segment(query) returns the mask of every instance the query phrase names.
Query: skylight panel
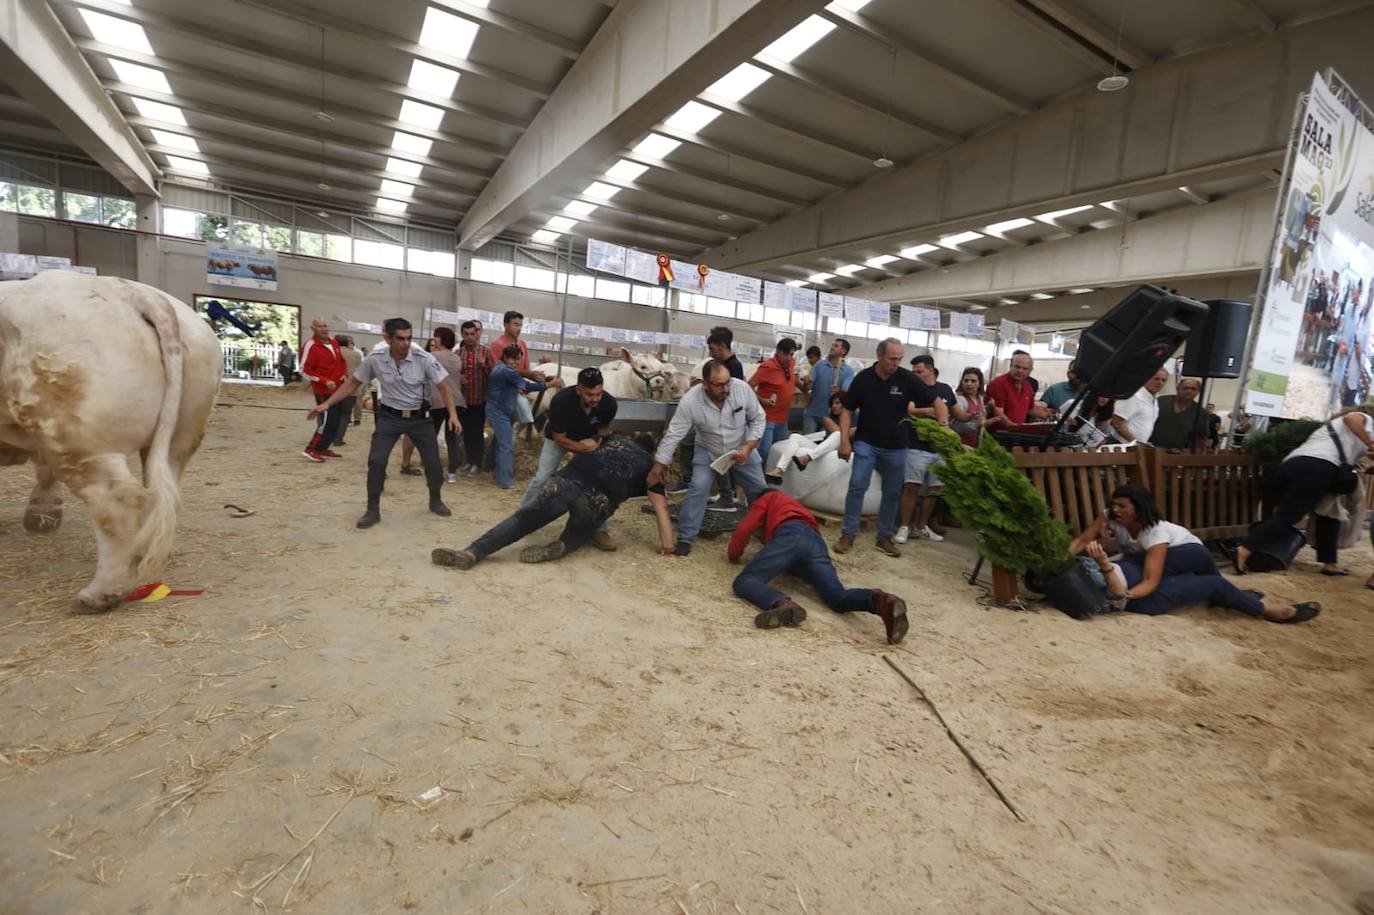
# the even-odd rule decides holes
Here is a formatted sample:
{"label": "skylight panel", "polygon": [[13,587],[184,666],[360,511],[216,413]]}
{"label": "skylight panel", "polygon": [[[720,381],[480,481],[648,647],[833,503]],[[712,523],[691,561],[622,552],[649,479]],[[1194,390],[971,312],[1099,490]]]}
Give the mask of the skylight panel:
{"label": "skylight panel", "polygon": [[151,119],[181,126],[188,126],[180,108],[173,106],[137,97],[131,97],[136,110],[144,117]]}
{"label": "skylight panel", "polygon": [[166,147],[197,152],[200,151],[197,143],[192,137],[177,133],[156,129],[151,130],[157,144]]}
{"label": "skylight panel", "polygon": [[427,10],[418,43],[422,46],[458,58],[467,58],[479,27],[476,23],[430,6]]}
{"label": "skylight panel", "polygon": [[843,276],[851,276],[863,269],[863,265],[859,264],[847,264],[836,268],[834,272]]}
{"label": "skylight panel", "polygon": [[789,63],[834,29],[834,25],[818,16],[813,14],[762,50],[760,55]]}
{"label": "skylight panel", "polygon": [[121,82],[142,88],[167,94],[172,94],[171,88],[163,72],[156,69],[109,57],[108,61]]}
{"label": "skylight panel", "polygon": [[154,52],[143,28],[138,23],[82,8],[78,11],[95,40],[101,43],[152,56]]}
{"label": "skylight panel", "polygon": [[784,284],[791,287],[798,288],[806,285],[806,281],[802,280],[789,280]]}
{"label": "skylight panel", "polygon": [[577,224],[577,220],[568,217],[556,216],[549,219],[545,224],[548,228],[561,233],[569,231]]}
{"label": "skylight panel", "polygon": [[815,283],[824,283],[835,277],[833,273],[820,272],[809,276],[806,282]]}
{"label": "skylight panel", "polygon": [[621,188],[601,182],[594,182],[583,191],[584,196],[605,200],[609,200],[619,193]]}
{"label": "skylight panel", "polygon": [[1033,217],[1038,221],[1050,223],[1059,218],[1092,209],[1093,204],[1088,204],[1049,212]]}
{"label": "skylight panel", "polygon": [[385,171],[391,174],[412,178],[418,178],[423,168],[421,164],[389,156],[386,161]]}
{"label": "skylight panel", "polygon": [[937,244],[941,247],[952,248],[962,245],[982,237],[981,233],[973,231],[964,232],[945,236],[937,240]]}
{"label": "skylight panel", "polygon": [[664,122],[666,126],[684,132],[694,134],[713,121],[720,113],[718,109],[693,101],[689,101]]}
{"label": "skylight panel", "polygon": [[737,103],[769,78],[769,73],[749,63],[742,63],[713,84],[707,89],[707,93]]}
{"label": "skylight panel", "polygon": [[1033,300],[1047,300],[1053,298],[1053,296],[1049,294],[1041,292],[1030,294],[1029,298]]}
{"label": "skylight panel", "polygon": [[400,151],[418,155],[428,155],[432,146],[432,140],[396,130],[393,134],[392,147]]}
{"label": "skylight panel", "polygon": [[564,211],[578,217],[587,217],[599,207],[597,205],[581,201],[575,200],[570,202],[564,207]]}
{"label": "skylight panel", "polygon": [[651,158],[660,159],[664,158],[681,144],[676,140],[652,132],[633,148],[635,153]]}
{"label": "skylight panel", "polygon": [[533,242],[540,244],[551,244],[561,237],[561,233],[545,229],[541,229],[534,232],[530,237]]}
{"label": "skylight panel", "polygon": [[167,158],[171,169],[178,171],[201,175],[209,175],[209,169],[207,165],[202,161],[179,156],[169,155]]}
{"label": "skylight panel", "polygon": [[416,59],[412,61],[412,65],[407,84],[410,88],[430,94],[447,98],[451,96],[458,82],[460,75],[457,71]]}
{"label": "skylight panel", "polygon": [[433,130],[437,130],[445,114],[443,109],[405,98],[402,103],[398,118],[401,122]]}
{"label": "skylight panel", "polygon": [[376,197],[375,208],[385,212],[399,214],[404,214],[409,206],[406,202],[394,200],[382,197]]}
{"label": "skylight panel", "polygon": [[646,166],[623,159],[618,161],[606,172],[607,176],[620,180],[633,181],[649,169]]}
{"label": "skylight panel", "polygon": [[412,196],[414,189],[412,185],[402,182],[387,179],[383,179],[381,183],[381,190],[382,194],[392,197],[408,198]]}
{"label": "skylight panel", "polygon": [[1008,220],[995,223],[987,226],[985,231],[992,234],[999,234],[1033,225],[1034,220],[1026,218],[1015,218]]}
{"label": "skylight panel", "polygon": [[933,244],[923,243],[903,249],[899,252],[902,257],[912,259],[938,250],[938,246]]}
{"label": "skylight panel", "polygon": [[871,0],[835,0],[826,6],[829,8],[837,8],[846,10],[852,12],[858,12],[868,5]]}
{"label": "skylight panel", "polygon": [[898,257],[893,255],[881,255],[864,261],[867,266],[875,268],[881,268],[890,263],[898,259]]}

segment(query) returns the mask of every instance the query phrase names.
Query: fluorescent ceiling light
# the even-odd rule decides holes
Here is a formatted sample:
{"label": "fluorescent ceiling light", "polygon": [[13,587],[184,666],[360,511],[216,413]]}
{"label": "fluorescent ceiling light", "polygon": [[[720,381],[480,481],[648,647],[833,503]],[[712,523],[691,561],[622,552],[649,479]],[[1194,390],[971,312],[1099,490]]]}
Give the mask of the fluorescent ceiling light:
{"label": "fluorescent ceiling light", "polygon": [[737,103],[769,78],[769,73],[748,63],[742,63],[706,89],[708,94],[714,95]]}
{"label": "fluorescent ceiling light", "polygon": [[160,92],[170,95],[172,91],[164,73],[159,70],[113,58],[107,59],[120,81],[137,87]]}
{"label": "fluorescent ceiling light", "polygon": [[621,188],[601,182],[594,182],[583,191],[583,195],[597,199],[608,200],[612,198],[620,192]]}
{"label": "fluorescent ceiling light", "polygon": [[789,63],[835,28],[832,24],[819,16],[811,15],[772,43],[763,49],[760,55]]}
{"label": "fluorescent ceiling light", "polygon": [[801,280],[791,280],[787,281],[785,285],[792,287],[801,287],[805,285],[807,281]]}
{"label": "fluorescent ceiling light", "polygon": [[413,60],[407,84],[411,88],[433,95],[450,98],[458,82],[460,74],[456,71],[417,59]]}
{"label": "fluorescent ceiling light", "polygon": [[151,119],[181,126],[188,126],[180,108],[173,106],[137,97],[131,97],[134,105],[141,116]]}
{"label": "fluorescent ceiling light", "polygon": [[412,185],[406,183],[388,179],[383,179],[381,183],[381,190],[382,194],[394,197],[408,198],[413,195],[414,189]]}
{"label": "fluorescent ceiling light", "polygon": [[876,268],[880,268],[898,259],[895,255],[881,255],[867,260],[866,259],[865,264],[870,267]]}
{"label": "fluorescent ceiling light", "polygon": [[1095,291],[1095,288],[1091,287],[1080,287],[1076,288],[1072,288],[1068,290],[1068,294],[1083,294]]}
{"label": "fluorescent ceiling light", "polygon": [[399,121],[433,130],[438,128],[445,114],[443,109],[404,98],[398,117]]}
{"label": "fluorescent ceiling light", "polygon": [[682,144],[678,141],[655,133],[651,133],[632,148],[635,153],[651,158],[662,159]]}
{"label": "fluorescent ceiling light", "polygon": [[618,161],[606,172],[607,176],[620,180],[634,181],[648,169],[649,167],[623,159]]}
{"label": "fluorescent ceiling light", "polygon": [[811,283],[824,283],[835,277],[833,273],[820,272],[809,276],[806,280]]}
{"label": "fluorescent ceiling light", "polygon": [[79,12],[92,35],[97,42],[152,56],[154,52],[142,27],[135,22],[107,15],[87,9],[81,8]]}
{"label": "fluorescent ceiling light", "polygon": [[985,231],[991,234],[1000,234],[1017,229],[1033,225],[1034,221],[1027,218],[1016,218],[996,223],[986,226]]}
{"label": "fluorescent ceiling light", "polygon": [[471,21],[443,11],[431,6],[427,10],[418,43],[422,46],[458,58],[466,58],[476,36],[479,26]]}
{"label": "fluorescent ceiling light", "polygon": [[560,216],[554,216],[545,223],[547,227],[560,233],[566,232],[570,230],[577,224],[577,220],[568,217]]}
{"label": "fluorescent ceiling light", "polygon": [[1030,294],[1029,298],[1035,300],[1047,300],[1054,297],[1049,294],[1041,292]]}
{"label": "fluorescent ceiling light", "polygon": [[981,233],[973,231],[968,231],[946,236],[937,240],[937,244],[941,247],[949,248],[953,248],[982,237]]}
{"label": "fluorescent ceiling light", "polygon": [[391,146],[395,149],[404,152],[419,155],[428,155],[432,146],[432,140],[400,131],[394,131]]}
{"label": "fluorescent ceiling light", "polygon": [[1088,210],[1092,208],[1093,204],[1088,204],[1049,212],[1035,216],[1035,219],[1042,222],[1051,223],[1058,218]]}
{"label": "fluorescent ceiling light", "polygon": [[533,242],[541,244],[550,244],[561,237],[561,233],[545,229],[541,229],[534,232],[530,237]]}
{"label": "fluorescent ceiling light", "polygon": [[828,4],[827,8],[838,8],[854,12],[858,12],[868,5],[871,0],[834,0],[834,2]]}
{"label": "fluorescent ceiling light", "polygon": [[570,213],[579,217],[587,217],[599,207],[597,205],[581,201],[575,200],[568,203],[564,208],[564,212]]}
{"label": "fluorescent ceiling light", "polygon": [[192,137],[182,134],[156,129],[151,129],[156,144],[172,148],[198,152],[200,151],[197,143]]}
{"label": "fluorescent ceiling light", "polygon": [[903,249],[899,252],[901,257],[911,259],[916,258],[922,255],[938,250],[938,246],[933,244],[923,243]]}
{"label": "fluorescent ceiling light", "polygon": [[694,101],[689,101],[664,122],[666,126],[681,131],[694,134],[711,122],[720,114],[719,110]]}
{"label": "fluorescent ceiling light", "polygon": [[422,164],[389,156],[386,161],[385,172],[411,178],[418,178],[423,168]]}
{"label": "fluorescent ceiling light", "polygon": [[393,200],[382,197],[376,197],[375,208],[382,211],[392,213],[405,213],[408,206],[407,202]]}
{"label": "fluorescent ceiling light", "polygon": [[835,273],[845,276],[851,276],[863,269],[863,265],[859,264],[846,264],[835,269]]}
{"label": "fluorescent ceiling light", "polygon": [[174,170],[202,175],[208,175],[209,171],[208,167],[203,161],[172,155],[167,156],[169,167]]}

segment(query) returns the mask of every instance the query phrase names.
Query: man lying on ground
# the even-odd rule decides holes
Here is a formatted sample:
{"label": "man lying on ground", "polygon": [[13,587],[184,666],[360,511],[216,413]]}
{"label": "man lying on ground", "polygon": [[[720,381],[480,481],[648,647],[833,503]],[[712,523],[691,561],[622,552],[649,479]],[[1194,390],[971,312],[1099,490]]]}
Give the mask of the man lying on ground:
{"label": "man lying on ground", "polygon": [[878,615],[883,620],[889,644],[898,644],[908,632],[905,601],[893,595],[877,589],[846,589],[840,582],[814,517],[801,503],[781,491],[770,490],[754,501],[730,540],[726,554],[732,563],[739,563],[752,534],[761,527],[764,546],[733,582],[734,593],[761,608],[754,621],[759,628],[775,628],[781,625],[797,626],[806,618],[805,610],[784,593],[772,587],[770,581],[783,572],[789,572],[811,584],[829,608],[838,613],[864,611]]}
{"label": "man lying on ground", "polygon": [[481,560],[567,514],[569,519],[557,540],[524,548],[519,556],[522,562],[533,563],[557,559],[592,541],[595,534],[625,500],[646,495],[655,510],[663,556],[674,552],[674,537],[663,486],[646,487],[646,478],[654,462],[652,437],[641,433],[630,437],[614,434],[602,440],[599,449],[575,454],[567,464],[545,481],[535,495],[514,513],[461,550],[438,548],[431,552],[434,564],[468,570]]}

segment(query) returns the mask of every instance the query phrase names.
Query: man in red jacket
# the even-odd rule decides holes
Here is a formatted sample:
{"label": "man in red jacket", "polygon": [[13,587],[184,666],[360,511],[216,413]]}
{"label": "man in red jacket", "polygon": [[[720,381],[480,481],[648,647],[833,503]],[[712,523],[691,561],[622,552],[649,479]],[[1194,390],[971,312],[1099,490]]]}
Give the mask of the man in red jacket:
{"label": "man in red jacket", "polygon": [[881,616],[889,644],[898,644],[908,632],[905,601],[893,595],[877,589],[846,589],[839,580],[813,515],[794,498],[778,490],[770,490],[751,504],[748,512],[734,532],[727,549],[727,555],[731,563],[739,563],[752,534],[761,527],[764,546],[733,582],[734,593],[761,608],[754,621],[759,628],[775,628],[781,625],[797,626],[806,618],[805,610],[785,594],[769,585],[772,579],[783,572],[790,572],[812,585],[829,608],[836,612],[865,611]]}
{"label": "man in red jacket", "polygon": [[[347,377],[347,363],[338,342],[329,335],[327,323],[324,318],[317,316],[310,321],[313,335],[302,347],[299,358],[299,374],[310,383],[317,404],[322,403],[332,395]],[[320,463],[327,457],[341,457],[342,455],[331,450],[344,416],[344,405],[342,401],[328,409],[319,419],[316,431],[302,453],[310,461]]]}

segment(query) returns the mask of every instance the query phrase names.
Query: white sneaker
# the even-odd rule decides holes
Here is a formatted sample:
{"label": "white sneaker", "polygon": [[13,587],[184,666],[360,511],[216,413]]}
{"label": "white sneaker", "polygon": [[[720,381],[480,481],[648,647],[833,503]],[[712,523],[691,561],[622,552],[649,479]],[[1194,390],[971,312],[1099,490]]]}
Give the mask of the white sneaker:
{"label": "white sneaker", "polygon": [[453,484],[457,482],[457,478],[455,473],[447,473],[446,483]]}
{"label": "white sneaker", "polygon": [[893,541],[898,544],[903,544],[908,541],[909,533],[909,526],[900,526],[893,537]]}
{"label": "white sneaker", "polygon": [[936,542],[943,542],[944,537],[936,533],[927,526],[915,532],[915,536]]}

